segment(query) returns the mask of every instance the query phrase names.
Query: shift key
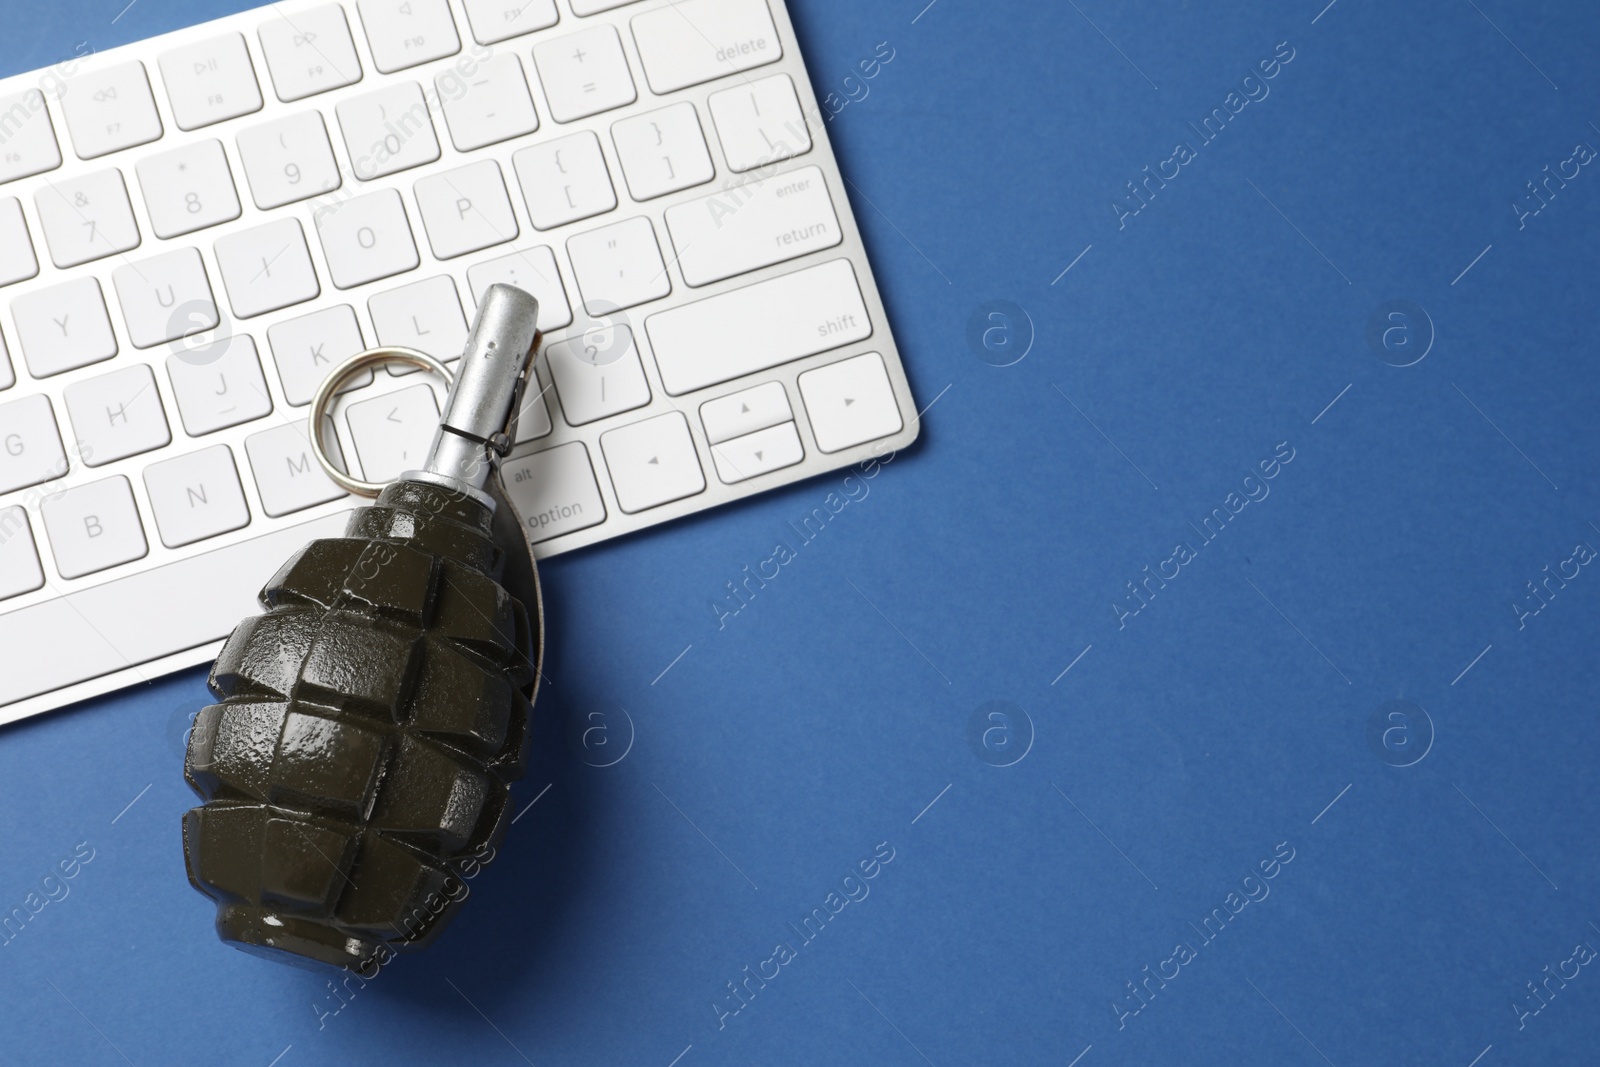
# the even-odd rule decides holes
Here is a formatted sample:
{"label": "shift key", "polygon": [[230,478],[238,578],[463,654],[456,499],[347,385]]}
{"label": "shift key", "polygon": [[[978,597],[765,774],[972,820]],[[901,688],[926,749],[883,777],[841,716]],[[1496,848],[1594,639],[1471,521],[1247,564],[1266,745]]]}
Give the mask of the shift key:
{"label": "shift key", "polygon": [[573,442],[544,451],[506,460],[502,466],[502,475],[507,492],[527,529],[529,541],[534,544],[602,523],[606,515],[585,445],[580,442]]}
{"label": "shift key", "polygon": [[644,322],[666,391],[677,396],[870,337],[873,328],[851,262],[841,258],[649,316]]}

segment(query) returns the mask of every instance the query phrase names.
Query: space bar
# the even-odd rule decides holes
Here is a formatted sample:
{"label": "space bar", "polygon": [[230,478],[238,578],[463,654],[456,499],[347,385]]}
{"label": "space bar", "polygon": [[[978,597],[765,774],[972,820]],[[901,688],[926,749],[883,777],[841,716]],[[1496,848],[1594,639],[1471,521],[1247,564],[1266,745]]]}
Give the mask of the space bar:
{"label": "space bar", "polygon": [[0,673],[0,706],[144,663],[225,637],[242,618],[260,611],[256,597],[263,585],[296,550],[315,538],[340,536],[350,512],[344,511],[0,615],[0,655],[6,666]]}

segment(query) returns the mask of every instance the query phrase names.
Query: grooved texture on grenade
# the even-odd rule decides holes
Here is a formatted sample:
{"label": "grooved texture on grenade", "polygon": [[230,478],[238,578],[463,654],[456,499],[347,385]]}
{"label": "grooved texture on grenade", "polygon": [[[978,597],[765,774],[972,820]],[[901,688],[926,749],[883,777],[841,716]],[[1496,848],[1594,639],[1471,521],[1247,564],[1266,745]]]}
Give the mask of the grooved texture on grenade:
{"label": "grooved texture on grenade", "polygon": [[352,518],[345,538],[314,541],[283,566],[260,594],[267,613],[241,622],[219,654],[209,683],[220,702],[203,709],[192,731],[184,773],[204,803],[184,817],[184,843],[190,881],[219,904],[218,933],[242,947],[361,967],[385,944],[395,951],[423,946],[436,935],[464,897],[451,867],[497,841],[506,821],[510,785],[525,769],[536,636],[526,610],[495,581],[500,558],[482,507],[435,487],[401,482]]}

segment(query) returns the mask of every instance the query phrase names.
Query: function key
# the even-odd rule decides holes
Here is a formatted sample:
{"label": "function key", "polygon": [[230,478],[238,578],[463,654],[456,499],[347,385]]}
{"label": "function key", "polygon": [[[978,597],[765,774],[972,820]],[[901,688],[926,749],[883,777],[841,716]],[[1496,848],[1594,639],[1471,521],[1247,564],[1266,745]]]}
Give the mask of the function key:
{"label": "function key", "polygon": [[353,39],[342,7],[337,4],[329,4],[287,15],[276,5],[277,17],[261,25],[259,36],[277,96],[286,103],[358,82],[362,74]]}
{"label": "function key", "polygon": [[264,103],[243,35],[232,33],[164,52],[158,58],[176,123],[180,129],[188,131],[260,110]]}
{"label": "function key", "polygon": [[105,69],[81,73],[68,82],[60,98],[76,154],[85,160],[156,140],[162,135],[162,126],[144,67],[136,60]]}
{"label": "function key", "polygon": [[474,39],[481,45],[491,45],[523,34],[550,27],[558,22],[558,14],[554,0],[464,0],[466,12]]}
{"label": "function key", "polygon": [[446,0],[359,0],[359,7],[376,68],[386,74],[452,55],[460,51],[460,41]]}
{"label": "function key", "polygon": [[62,159],[43,94],[36,89],[17,94],[0,96],[0,115],[5,116],[7,137],[0,146],[0,184],[55,169],[60,166]]}

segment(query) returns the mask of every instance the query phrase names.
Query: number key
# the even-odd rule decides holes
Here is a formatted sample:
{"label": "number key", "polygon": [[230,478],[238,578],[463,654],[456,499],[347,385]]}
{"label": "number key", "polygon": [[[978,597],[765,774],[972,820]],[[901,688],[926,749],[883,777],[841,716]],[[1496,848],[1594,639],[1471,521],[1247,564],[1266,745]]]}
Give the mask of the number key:
{"label": "number key", "polygon": [[137,164],[137,171],[153,229],[158,237],[165,239],[189,233],[238,218],[241,213],[240,203],[221,143],[215,140],[207,140],[144,159]]}
{"label": "number key", "polygon": [[435,161],[441,155],[428,107],[420,87],[414,82],[404,82],[343,100],[336,106],[336,112],[356,178],[365,181]]}
{"label": "number key", "polygon": [[132,249],[139,245],[140,237],[121,172],[114,168],[70,180],[50,183],[35,194],[35,201],[54,265],[63,269]]}
{"label": "number key", "polygon": [[241,131],[236,141],[255,205],[263,211],[338,189],[342,181],[322,117],[316,111],[309,111]]}

